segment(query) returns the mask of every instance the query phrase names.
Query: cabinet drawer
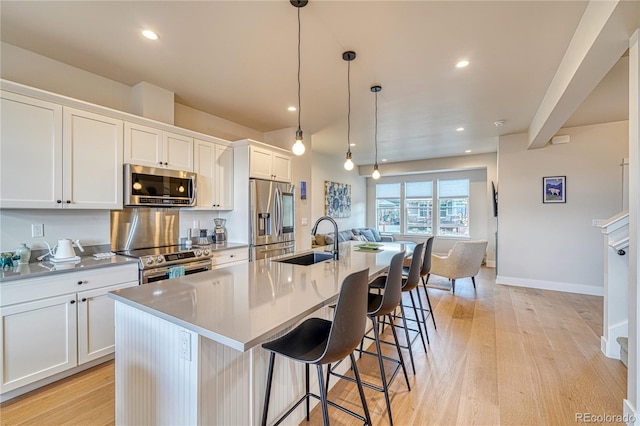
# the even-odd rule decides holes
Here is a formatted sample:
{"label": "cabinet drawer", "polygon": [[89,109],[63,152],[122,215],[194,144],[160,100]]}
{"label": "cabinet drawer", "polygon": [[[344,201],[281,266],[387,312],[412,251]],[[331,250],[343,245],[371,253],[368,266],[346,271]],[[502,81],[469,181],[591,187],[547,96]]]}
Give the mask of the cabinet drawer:
{"label": "cabinet drawer", "polygon": [[1,305],[4,306],[72,293],[138,280],[138,267],[136,263],[113,266],[66,273],[43,277],[13,281],[4,283],[0,287]]}
{"label": "cabinet drawer", "polygon": [[224,264],[232,262],[238,262],[248,260],[248,248],[242,248],[238,249],[234,249],[219,251],[214,251],[212,258],[212,264],[215,268],[215,266]]}

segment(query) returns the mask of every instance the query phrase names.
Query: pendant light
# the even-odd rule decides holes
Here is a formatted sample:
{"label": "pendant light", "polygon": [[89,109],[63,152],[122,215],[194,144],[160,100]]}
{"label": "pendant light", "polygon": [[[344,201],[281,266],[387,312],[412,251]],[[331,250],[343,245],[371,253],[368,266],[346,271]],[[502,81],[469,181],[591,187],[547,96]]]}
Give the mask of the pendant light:
{"label": "pendant light", "polygon": [[301,98],[300,91],[301,93],[300,72],[301,64],[300,57],[301,35],[300,12],[301,7],[307,6],[308,0],[290,0],[290,3],[297,8],[298,20],[298,66],[297,70],[298,92],[298,128],[296,132],[296,138],[295,143],[292,148],[293,153],[298,156],[302,155],[305,151],[305,147],[303,143],[303,134],[300,123],[301,109]]}
{"label": "pendant light", "polygon": [[379,171],[379,167],[377,162],[378,150],[377,143],[378,121],[378,94],[382,89],[380,85],[374,85],[369,89],[375,93],[375,139],[374,137],[375,145],[375,161],[372,176],[373,179],[379,179],[381,175]]}
{"label": "pendant light", "polygon": [[350,62],[356,58],[356,53],[352,51],[345,51],[342,56],[343,60],[347,61],[348,65],[348,106],[347,135],[347,139],[348,149],[346,155],[346,160],[344,164],[344,168],[349,171],[354,168],[354,164],[352,160],[352,155],[350,149],[351,146],[350,141],[350,117],[351,109],[350,102],[351,98],[350,85]]}

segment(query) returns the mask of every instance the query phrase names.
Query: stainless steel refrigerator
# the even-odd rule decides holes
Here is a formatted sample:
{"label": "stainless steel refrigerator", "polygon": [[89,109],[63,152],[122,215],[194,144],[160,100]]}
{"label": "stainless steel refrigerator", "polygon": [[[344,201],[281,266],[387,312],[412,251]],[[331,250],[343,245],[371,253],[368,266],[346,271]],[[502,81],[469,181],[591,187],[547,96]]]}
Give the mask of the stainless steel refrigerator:
{"label": "stainless steel refrigerator", "polygon": [[251,179],[249,185],[250,201],[249,205],[250,215],[250,260],[257,260],[295,252],[295,189],[293,184],[257,179]]}

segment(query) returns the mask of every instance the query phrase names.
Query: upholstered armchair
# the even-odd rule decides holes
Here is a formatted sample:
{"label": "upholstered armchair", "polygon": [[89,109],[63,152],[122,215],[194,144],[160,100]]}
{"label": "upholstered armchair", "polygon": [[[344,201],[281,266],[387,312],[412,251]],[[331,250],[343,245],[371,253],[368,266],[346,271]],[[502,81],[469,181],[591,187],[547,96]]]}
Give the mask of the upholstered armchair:
{"label": "upholstered armchair", "polygon": [[455,280],[459,278],[471,277],[475,290],[475,276],[479,271],[486,251],[487,243],[486,239],[476,241],[457,241],[454,246],[447,256],[432,255],[432,261],[430,274],[442,276],[452,280],[452,292],[455,293]]}

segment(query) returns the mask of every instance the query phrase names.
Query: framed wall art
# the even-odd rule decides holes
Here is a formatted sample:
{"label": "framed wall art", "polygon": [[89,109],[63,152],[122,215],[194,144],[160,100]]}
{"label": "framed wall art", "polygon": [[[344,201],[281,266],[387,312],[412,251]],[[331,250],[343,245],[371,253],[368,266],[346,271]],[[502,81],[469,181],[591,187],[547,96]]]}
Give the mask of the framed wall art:
{"label": "framed wall art", "polygon": [[350,217],[351,205],[351,185],[333,182],[329,181],[325,181],[325,215],[335,218],[345,218]]}
{"label": "framed wall art", "polygon": [[543,203],[566,203],[566,176],[552,176],[550,177],[543,177]]}

